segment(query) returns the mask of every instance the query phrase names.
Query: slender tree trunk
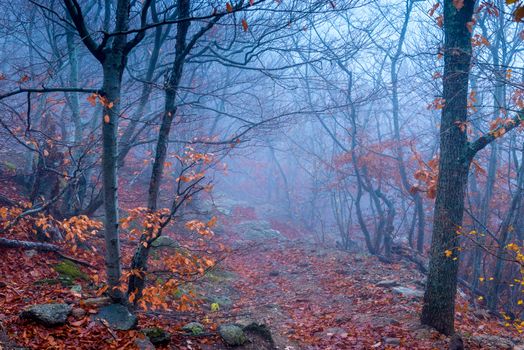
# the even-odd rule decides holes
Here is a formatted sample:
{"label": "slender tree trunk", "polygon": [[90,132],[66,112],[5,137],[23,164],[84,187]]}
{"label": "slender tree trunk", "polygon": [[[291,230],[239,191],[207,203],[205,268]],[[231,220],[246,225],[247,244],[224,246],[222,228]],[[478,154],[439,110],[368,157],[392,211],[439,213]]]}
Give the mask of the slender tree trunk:
{"label": "slender tree trunk", "polygon": [[[471,56],[471,35],[466,23],[471,22],[475,0],[465,0],[463,7],[459,10],[455,7],[453,0],[445,0],[444,5],[444,29],[445,33],[444,56],[443,96],[445,103],[441,118],[439,175],[434,215],[433,233],[431,249],[431,257],[421,319],[422,323],[433,327],[447,335],[454,333],[454,314],[459,262],[459,242],[456,232],[461,229],[464,209],[464,197],[470,162],[467,156],[468,144],[466,132],[458,126],[467,121],[467,104],[468,86]],[[445,252],[452,252],[450,256]]]}
{"label": "slender tree trunk", "polygon": [[[176,98],[183,71],[184,63],[186,55],[186,39],[190,24],[190,21],[178,22],[175,47],[176,53],[172,68],[166,84],[165,102],[164,111],[156,147],[156,151],[149,188],[148,208],[153,211],[157,209],[158,201],[158,195],[163,174],[164,164],[166,159],[170,133],[173,120],[177,111]],[[188,18],[190,14],[190,0],[177,0],[178,18]]]}
{"label": "slender tree trunk", "polygon": [[106,252],[105,259],[108,282],[112,293],[112,297],[117,301],[121,300],[121,295],[113,288],[119,285],[121,276],[120,251],[119,228],[118,201],[117,162],[118,153],[117,142],[118,120],[119,121],[121,81],[123,71],[122,58],[117,55],[108,55],[103,65],[104,73],[104,81],[102,90],[107,101],[103,109],[102,131],[103,143],[102,168],[103,170],[103,187],[105,218],[105,236]]}
{"label": "slender tree trunk", "polygon": [[[156,150],[149,187],[148,208],[152,212],[157,210],[159,191],[166,159],[169,141],[169,136],[173,120],[177,111],[176,98],[180,82],[182,78],[184,63],[186,55],[186,39],[190,24],[190,21],[182,21],[177,24],[177,29],[175,49],[175,58],[166,86],[164,112],[157,141]],[[147,263],[149,252],[149,244],[142,244],[148,240],[148,235],[142,235],[140,244],[133,257],[131,264],[131,268],[140,270],[142,272],[141,276],[132,275],[129,280],[128,287],[128,293],[136,293],[135,300],[137,300],[141,297],[145,284],[145,274],[148,268]],[[188,18],[190,15],[190,0],[177,0],[178,18]]]}

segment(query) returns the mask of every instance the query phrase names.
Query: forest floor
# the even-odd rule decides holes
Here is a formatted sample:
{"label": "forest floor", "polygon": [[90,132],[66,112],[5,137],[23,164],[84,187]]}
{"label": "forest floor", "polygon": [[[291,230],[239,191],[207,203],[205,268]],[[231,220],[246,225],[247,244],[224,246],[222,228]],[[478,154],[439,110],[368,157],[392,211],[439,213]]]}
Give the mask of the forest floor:
{"label": "forest floor", "polygon": [[[96,306],[90,306],[84,301],[95,296],[96,292],[88,278],[81,276],[74,282],[80,287],[72,288],[52,281],[58,277],[54,267],[61,261],[53,253],[37,253],[33,251],[0,250],[0,349],[18,349],[17,346],[36,349],[136,349],[136,339],[144,337],[139,330],[149,326],[159,326],[173,334],[171,343],[157,349],[226,349],[216,331],[219,324],[255,322],[269,327],[274,344],[258,333],[249,334],[252,342],[237,349],[276,349],[289,350],[312,349],[446,349],[450,339],[422,326],[417,319],[421,306],[424,277],[411,262],[400,260],[386,265],[373,256],[342,251],[298,238],[296,230],[286,228],[285,224],[273,222],[272,226],[282,232],[282,237],[260,240],[246,240],[228,233],[216,236],[232,248],[228,257],[192,286],[204,299],[199,309],[186,312],[164,311],[139,311],[139,329],[130,331],[113,331],[90,316],[96,312]],[[467,295],[460,291],[457,303],[457,330],[462,334],[468,349],[523,349],[515,344],[519,335],[501,320],[490,316],[485,311],[468,306]],[[20,319],[19,314],[26,306],[50,302],[65,302],[85,311],[69,317],[65,325],[53,328],[48,328]],[[79,253],[79,258],[96,264],[96,268],[80,267],[88,277],[100,273],[103,265],[100,255]],[[206,325],[206,332],[199,336],[188,336],[180,328],[192,320]],[[212,302],[219,304],[219,310],[209,310]]]}

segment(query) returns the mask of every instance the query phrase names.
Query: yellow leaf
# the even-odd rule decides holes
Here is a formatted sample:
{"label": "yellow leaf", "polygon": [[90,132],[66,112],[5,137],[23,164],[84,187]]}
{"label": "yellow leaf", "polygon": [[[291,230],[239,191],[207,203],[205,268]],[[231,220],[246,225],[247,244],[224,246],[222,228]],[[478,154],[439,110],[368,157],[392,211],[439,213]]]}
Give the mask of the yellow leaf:
{"label": "yellow leaf", "polygon": [[220,308],[218,303],[212,303],[211,306],[211,310],[212,312],[216,312],[219,311]]}
{"label": "yellow leaf", "polygon": [[445,256],[449,258],[450,257],[452,256],[452,251],[450,250],[445,250],[444,255],[445,253]]}

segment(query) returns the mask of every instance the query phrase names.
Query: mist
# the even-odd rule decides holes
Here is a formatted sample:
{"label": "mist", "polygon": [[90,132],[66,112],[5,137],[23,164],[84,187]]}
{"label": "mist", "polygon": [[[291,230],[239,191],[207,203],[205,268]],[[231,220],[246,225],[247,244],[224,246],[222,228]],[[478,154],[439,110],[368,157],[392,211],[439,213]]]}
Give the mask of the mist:
{"label": "mist", "polygon": [[0,349],[443,349],[522,349],[524,245],[523,217],[524,155],[523,30],[524,2],[457,0],[347,0],[343,1],[253,0],[246,1],[154,0],[18,0],[0,2],[0,310]]}

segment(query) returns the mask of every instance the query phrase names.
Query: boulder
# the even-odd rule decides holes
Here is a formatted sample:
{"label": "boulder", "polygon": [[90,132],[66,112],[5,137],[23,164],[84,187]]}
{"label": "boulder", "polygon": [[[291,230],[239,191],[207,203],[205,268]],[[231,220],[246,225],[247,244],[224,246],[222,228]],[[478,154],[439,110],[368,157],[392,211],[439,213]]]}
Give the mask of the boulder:
{"label": "boulder", "polygon": [[225,343],[230,346],[240,346],[246,343],[248,340],[242,328],[237,325],[233,324],[220,325],[218,329],[219,334]]}
{"label": "boulder", "polygon": [[163,248],[172,248],[176,249],[180,248],[180,246],[178,242],[174,239],[168,236],[160,236],[151,243],[151,247],[158,249]]}
{"label": "boulder", "polygon": [[413,298],[421,298],[424,296],[424,292],[420,290],[415,289],[406,287],[399,286],[397,287],[393,287],[392,290],[395,293],[406,297]]}
{"label": "boulder", "polygon": [[126,306],[119,304],[111,304],[100,309],[98,314],[95,315],[95,319],[106,321],[108,325],[111,329],[120,330],[129,330],[135,328],[138,322],[137,317],[130,312]]}
{"label": "boulder", "polygon": [[40,304],[31,306],[22,311],[20,315],[21,318],[35,321],[43,325],[48,327],[52,327],[61,325],[65,324],[68,317],[72,310],[72,306],[67,304],[55,303],[51,303],[49,304]]}
{"label": "boulder", "polygon": [[254,241],[261,241],[271,239],[285,239],[280,232],[271,228],[271,224],[269,222],[262,220],[253,220],[251,221],[246,221],[241,223],[236,226],[235,230],[240,237],[245,240]]}
{"label": "boulder", "polygon": [[204,331],[205,327],[200,323],[196,322],[190,322],[182,327],[182,330],[192,335],[196,336],[201,335]]}
{"label": "boulder", "polygon": [[241,321],[234,323],[241,327],[244,332],[250,335],[256,335],[260,337],[274,346],[274,341],[270,329],[264,324],[252,321]]}
{"label": "boulder", "polygon": [[155,345],[166,345],[170,342],[171,338],[171,336],[168,332],[161,328],[157,327],[150,327],[152,328],[147,328],[142,330],[142,333],[148,337],[152,344]]}

